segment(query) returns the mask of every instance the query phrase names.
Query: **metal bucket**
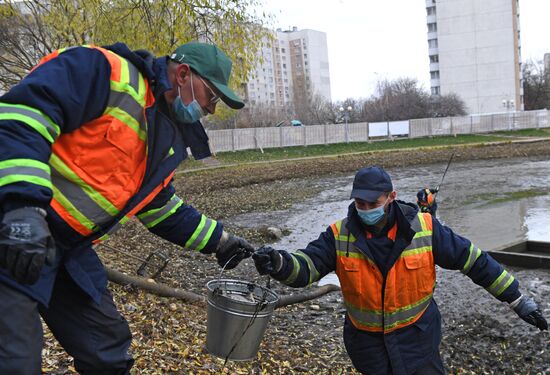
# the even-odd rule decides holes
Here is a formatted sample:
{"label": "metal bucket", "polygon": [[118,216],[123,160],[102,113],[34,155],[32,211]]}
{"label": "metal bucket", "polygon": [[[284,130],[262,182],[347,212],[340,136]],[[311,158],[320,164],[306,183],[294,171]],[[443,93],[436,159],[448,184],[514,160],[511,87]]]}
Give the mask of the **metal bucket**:
{"label": "metal bucket", "polygon": [[249,360],[255,358],[264,333],[279,298],[275,293],[254,283],[244,281],[225,279],[218,279],[207,282],[208,295],[207,320],[207,332],[206,347],[210,353],[221,358],[239,361]]}

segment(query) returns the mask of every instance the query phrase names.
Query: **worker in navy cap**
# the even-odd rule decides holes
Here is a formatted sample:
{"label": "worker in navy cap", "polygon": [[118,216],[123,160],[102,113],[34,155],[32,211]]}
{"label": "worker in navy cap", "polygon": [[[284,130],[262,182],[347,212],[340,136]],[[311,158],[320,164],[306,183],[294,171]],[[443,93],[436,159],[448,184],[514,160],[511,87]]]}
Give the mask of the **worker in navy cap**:
{"label": "worker in navy cap", "polygon": [[489,292],[499,301],[505,302],[525,321],[541,330],[548,330],[548,325],[535,300],[520,292],[518,281],[497,262],[467,239],[456,234],[429,213],[420,211],[417,205],[397,200],[397,194],[389,174],[381,168],[375,166],[360,169],[355,176],[350,197],[352,201],[344,218],[329,225],[323,233],[303,249],[291,253],[265,246],[252,255],[258,272],[272,277],[291,287],[304,287],[319,280],[330,272],[335,272],[339,279],[345,306],[344,341],[346,349],[356,369],[365,374],[417,374],[445,374],[446,370],[439,353],[441,334],[441,316],[433,295],[436,284],[436,266],[460,271]]}

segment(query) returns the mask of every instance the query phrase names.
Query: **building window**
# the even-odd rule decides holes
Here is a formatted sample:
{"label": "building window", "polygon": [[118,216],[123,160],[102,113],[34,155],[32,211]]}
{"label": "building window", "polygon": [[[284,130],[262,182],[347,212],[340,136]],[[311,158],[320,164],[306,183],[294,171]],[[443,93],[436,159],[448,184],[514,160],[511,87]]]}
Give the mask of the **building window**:
{"label": "building window", "polygon": [[437,55],[430,55],[430,63],[438,63],[439,61],[439,56]]}
{"label": "building window", "polygon": [[281,48],[281,52],[284,53],[286,52],[285,48]]}
{"label": "building window", "polygon": [[428,28],[428,32],[437,32],[437,23],[429,23],[427,24]]}
{"label": "building window", "polygon": [[429,48],[438,48],[438,40],[436,39],[430,39],[428,40]]}
{"label": "building window", "polygon": [[440,95],[440,87],[438,86],[434,86],[436,87],[431,87],[431,94],[434,95]]}
{"label": "building window", "polygon": [[436,13],[436,8],[435,6],[431,6],[426,8],[428,16],[429,15],[435,15]]}
{"label": "building window", "polygon": [[440,74],[439,71],[431,71],[430,73],[431,79],[438,79],[440,78]]}

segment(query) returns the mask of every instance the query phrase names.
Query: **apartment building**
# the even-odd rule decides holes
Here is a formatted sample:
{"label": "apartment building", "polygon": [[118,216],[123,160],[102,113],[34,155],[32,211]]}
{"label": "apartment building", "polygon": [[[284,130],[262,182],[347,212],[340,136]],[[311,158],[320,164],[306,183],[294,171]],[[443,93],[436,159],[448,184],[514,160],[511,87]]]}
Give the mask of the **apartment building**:
{"label": "apartment building", "polygon": [[328,53],[326,36],[324,32],[306,29],[301,31],[294,27],[290,30],[285,31],[278,29],[274,34],[274,40],[271,45],[262,49],[263,62],[256,68],[246,86],[246,98],[250,107],[261,105],[269,107],[278,108],[301,105],[297,102],[303,101],[317,94],[330,102],[331,98]]}
{"label": "apartment building", "polygon": [[431,79],[431,91],[433,95],[456,93],[465,101],[467,109],[470,114],[523,110],[523,94],[521,70],[521,51],[519,17],[519,0],[426,0],[430,75]]}

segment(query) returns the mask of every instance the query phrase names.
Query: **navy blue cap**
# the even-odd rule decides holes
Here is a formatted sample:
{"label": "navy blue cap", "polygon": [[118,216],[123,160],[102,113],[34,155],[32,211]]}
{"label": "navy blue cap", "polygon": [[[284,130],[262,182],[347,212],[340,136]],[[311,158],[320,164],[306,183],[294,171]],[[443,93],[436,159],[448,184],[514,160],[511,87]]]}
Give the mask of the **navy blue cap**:
{"label": "navy blue cap", "polygon": [[352,192],[350,198],[358,198],[368,202],[374,202],[384,193],[393,191],[393,185],[390,177],[381,167],[366,167],[360,169],[356,174],[354,179]]}

